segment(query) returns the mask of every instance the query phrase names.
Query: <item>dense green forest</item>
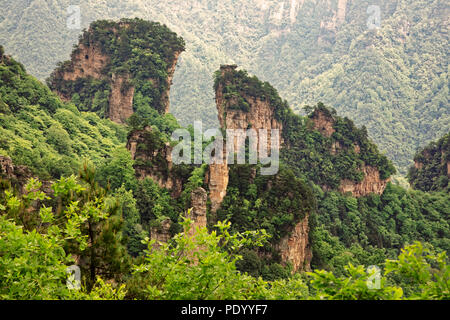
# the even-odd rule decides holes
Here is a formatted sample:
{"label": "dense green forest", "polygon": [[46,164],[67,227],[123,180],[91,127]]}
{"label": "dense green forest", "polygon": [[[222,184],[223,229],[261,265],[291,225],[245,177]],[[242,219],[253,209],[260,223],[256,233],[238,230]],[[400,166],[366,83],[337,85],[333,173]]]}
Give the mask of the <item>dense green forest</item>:
{"label": "dense green forest", "polygon": [[[97,79],[82,77],[72,80],[64,79],[64,72],[73,72],[73,66],[70,60],[59,63],[58,67],[47,80],[48,85],[53,91],[57,91],[64,96],[69,97],[82,111],[93,111],[103,118],[109,114],[108,106],[111,90],[111,86],[108,80],[119,75],[127,75],[127,80],[120,88],[121,92],[126,92],[128,87],[134,87],[133,110],[139,114],[152,112],[149,110],[156,110],[161,113],[165,113],[165,107],[162,100],[163,94],[170,85],[167,81],[169,66],[173,63],[175,55],[184,51],[184,41],[166,27],[154,22],[150,22],[139,19],[122,19],[118,22],[105,20],[95,22],[90,25],[89,30],[85,30],[79,39],[79,44],[88,47],[99,46],[102,54],[112,58],[101,70],[102,79]],[[82,48],[76,47],[72,53],[72,57],[80,52]],[[150,84],[149,79],[152,79],[154,85]]]}
{"label": "dense green forest", "polygon": [[[11,159],[14,166],[28,166],[33,176],[10,179],[7,170],[0,175],[0,299],[306,299],[315,300],[450,299],[450,270],[447,253],[450,248],[450,195],[443,183],[445,175],[442,159],[448,160],[448,134],[417,153],[414,160],[423,163],[422,171],[411,170],[409,176],[413,188],[406,189],[389,181],[382,194],[370,194],[358,197],[338,191],[342,181],[361,182],[365,177],[361,169],[366,166],[375,166],[381,179],[387,181],[396,171],[392,161],[370,139],[371,133],[322,103],[315,102],[304,108],[304,115],[295,114],[273,86],[242,70],[235,71],[223,79],[218,72],[214,73],[215,84],[207,89],[218,88],[223,82],[224,97],[236,98],[237,104],[228,106],[234,110],[249,112],[249,97],[267,100],[274,111],[275,119],[283,125],[283,143],[279,172],[273,176],[256,175],[259,165],[229,165],[229,179],[226,195],[217,212],[212,212],[207,202],[208,226],[193,231],[192,194],[201,187],[208,191],[207,175],[211,173],[207,165],[170,165],[164,154],[173,144],[170,138],[173,131],[182,127],[171,114],[163,114],[148,92],[134,97],[139,106],[124,126],[113,123],[97,108],[83,99],[64,102],[44,84],[26,72],[24,66],[5,53],[0,45],[0,156]],[[102,20],[91,25],[104,37],[97,38],[113,58],[110,67],[118,72],[125,67],[143,84],[148,75],[162,70],[162,65],[137,62],[130,56],[121,56],[121,49],[139,53],[132,45],[117,46],[116,38],[107,32],[110,21]],[[184,45],[184,41],[162,25],[134,19],[136,38],[124,34],[121,42],[129,36],[130,42],[162,50],[150,59],[170,56]],[[277,246],[305,216],[309,217],[309,240],[312,257],[311,264],[294,273],[291,264],[282,260]],[[81,289],[75,290],[68,288],[66,267],[77,264],[81,269]],[[319,113],[332,120],[333,133],[327,137],[313,126]],[[86,97],[106,90],[101,83],[80,83],[73,93],[79,95],[85,88]],[[181,183],[181,192],[174,197],[174,190],[163,188],[154,176],[161,178],[176,177]],[[154,236],[168,224],[168,241],[157,242]],[[169,47],[161,48],[158,38],[161,33],[170,36]],[[133,156],[129,149],[131,138],[139,136]],[[156,33],[139,33],[139,27]],[[152,177],[139,174],[151,169]],[[80,39],[93,35],[85,32]],[[379,272],[368,266],[378,266]]]}
{"label": "dense green forest", "polygon": [[[179,61],[171,93],[171,111],[184,127],[199,118],[209,126],[217,126],[216,111],[213,105],[213,94],[210,89],[213,80],[211,75],[219,64],[235,63],[273,84],[288,101],[297,113],[305,104],[313,105],[320,101],[336,109],[339,115],[350,117],[359,126],[365,125],[370,136],[394,163],[401,174],[406,175],[416,150],[441,137],[449,131],[448,93],[448,6],[445,0],[381,0],[377,1],[333,0],[261,0],[239,1],[191,0],[180,3],[155,0],[141,0],[102,2],[83,0],[78,2],[81,14],[81,28],[87,28],[91,22],[99,19],[140,18],[165,24],[187,41],[186,51]],[[20,59],[31,73],[42,80],[48,77],[58,62],[67,59],[81,31],[67,27],[67,6],[74,4],[68,0],[53,2],[41,0],[2,1],[0,13],[0,42],[16,57]],[[377,11],[368,11],[369,6],[379,6],[380,29],[368,28]]]}

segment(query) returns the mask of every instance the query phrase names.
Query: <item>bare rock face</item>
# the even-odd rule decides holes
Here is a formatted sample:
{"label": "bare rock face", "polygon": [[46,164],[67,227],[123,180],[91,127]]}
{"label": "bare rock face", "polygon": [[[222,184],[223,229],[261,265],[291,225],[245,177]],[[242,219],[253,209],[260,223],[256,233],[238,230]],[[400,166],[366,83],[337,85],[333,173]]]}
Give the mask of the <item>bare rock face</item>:
{"label": "bare rock face", "polygon": [[[218,112],[218,118],[222,129],[242,129],[246,130],[250,128],[257,131],[260,129],[266,129],[269,138],[271,135],[271,130],[276,129],[280,131],[280,138],[281,139],[281,133],[283,128],[282,123],[276,120],[274,109],[268,101],[255,97],[249,95],[241,94],[249,104],[249,110],[247,111],[233,109],[229,107],[236,102],[232,99],[228,100],[224,98],[223,91],[223,84],[220,84],[216,91],[216,104]],[[234,65],[224,65],[220,68],[223,77],[227,73],[232,72],[238,67]],[[281,145],[282,141],[280,139],[280,145]],[[270,140],[269,143],[270,148]]]}
{"label": "bare rock face", "polygon": [[105,67],[110,62],[110,58],[107,55],[103,54],[99,46],[94,43],[87,46],[81,43],[78,48],[73,53],[71,57],[71,68],[62,74],[62,78],[65,80],[69,80],[73,81],[79,78],[86,78],[91,77],[97,79],[99,79],[103,77],[102,71]]}
{"label": "bare rock face", "polygon": [[314,114],[312,119],[313,123],[313,127],[316,131],[317,130],[327,137],[331,137],[335,130],[333,127],[334,123],[334,119],[330,116],[329,116],[318,110]]}
{"label": "bare rock face", "polygon": [[358,197],[365,196],[371,193],[373,193],[381,195],[384,191],[390,179],[384,180],[380,179],[380,174],[378,169],[374,167],[370,166],[364,166],[362,171],[364,172],[364,178],[361,182],[357,183],[353,181],[347,180],[342,180],[339,189],[341,193],[351,192],[354,197]]}
{"label": "bare rock face", "polygon": [[172,223],[170,219],[163,220],[160,227],[152,227],[150,230],[150,236],[151,240],[156,240],[156,242],[153,247],[157,250],[161,245],[161,243],[167,243],[171,238],[170,230],[171,224]]}
{"label": "bare rock face", "polygon": [[295,225],[290,235],[285,237],[277,244],[276,249],[280,251],[280,254],[283,262],[288,262],[292,265],[293,269],[292,270],[294,273],[300,270],[305,271],[310,271],[310,262],[312,258],[312,253],[311,249],[309,245],[309,214],[304,219]]}
{"label": "bare rock face", "polygon": [[[8,180],[12,186],[17,187],[19,192],[23,194],[26,192],[25,187],[28,182],[29,178],[38,178],[33,175],[31,171],[27,166],[19,165],[15,165],[12,160],[12,159],[6,156],[0,156],[0,180],[3,179]],[[41,181],[42,185],[41,190],[48,194],[54,193],[51,187],[52,182],[48,181]]]}
{"label": "bare rock face", "polygon": [[[216,105],[218,112],[219,121],[222,129],[241,129],[246,130],[250,128],[255,130],[257,134],[257,144],[252,146],[252,148],[259,148],[259,129],[266,129],[268,139],[267,144],[269,149],[271,146],[270,138],[272,134],[272,130],[277,129],[280,133],[280,141],[279,145],[283,144],[282,137],[282,123],[276,120],[274,110],[269,101],[265,101],[261,99],[247,95],[243,96],[249,103],[249,110],[246,111],[229,108],[235,101],[225,99],[223,93],[223,86],[227,84],[220,83],[216,91]],[[224,164],[214,164],[210,165],[207,180],[209,187],[211,203],[211,212],[214,213],[219,208],[222,201],[226,194],[226,190],[228,185],[228,167],[225,159]],[[233,72],[238,67],[235,65],[223,65],[220,69],[223,77],[227,73]],[[236,151],[238,148],[238,138],[233,142]]]}
{"label": "bare rock face", "polygon": [[181,179],[172,173],[173,162],[172,161],[172,148],[168,143],[160,145],[156,145],[156,143],[152,138],[152,132],[150,127],[146,127],[145,129],[132,132],[128,140],[126,148],[130,151],[132,158],[136,163],[134,167],[137,175],[138,179],[150,178],[158,184],[161,188],[165,188],[171,191],[171,195],[176,198],[179,197],[182,191],[182,183]]}
{"label": "bare rock face", "polygon": [[207,226],[207,218],[206,214],[207,210],[207,192],[202,188],[200,187],[196,189],[191,193],[191,204],[192,208],[189,218],[192,219],[193,223],[189,232],[190,236],[194,235],[197,228],[201,229]]}
{"label": "bare rock face", "polygon": [[18,186],[22,194],[25,191],[24,188],[29,179],[33,177],[33,176],[29,168],[25,166],[18,166],[14,165],[12,159],[8,157],[4,156],[0,156],[0,178],[8,180],[14,185]]}
{"label": "bare rock face", "polygon": [[182,52],[175,52],[174,59],[172,63],[168,68],[167,85],[168,83],[167,88],[163,93],[161,99],[161,103],[166,114],[167,113],[169,112],[170,102],[170,98],[169,100],[170,94],[170,90],[171,86],[173,83],[173,78],[178,59],[181,53]]}
{"label": "bare rock face", "polygon": [[[110,86],[109,107],[108,116],[112,121],[122,124],[133,114],[133,100],[135,92],[135,87],[130,83],[131,74],[117,74],[113,73],[110,77],[105,71],[111,63],[111,57],[101,51],[100,45],[89,38],[88,44],[80,42],[79,46],[74,50],[71,56],[71,60],[65,64],[64,68],[59,68],[54,71],[53,75],[56,80],[75,81],[78,79],[89,78],[100,80],[106,80]],[[162,108],[166,114],[169,110],[169,95],[170,87],[178,58],[181,52],[175,52],[173,61],[169,63],[167,72],[166,87],[167,89],[162,92],[160,100]],[[71,101],[72,95],[65,93],[52,85],[53,91],[59,95],[63,101]],[[111,31],[119,38],[119,30],[114,27]],[[159,83],[153,79],[147,79],[154,85]],[[126,22],[119,25],[123,28],[127,27]],[[90,28],[89,32],[93,32]]]}

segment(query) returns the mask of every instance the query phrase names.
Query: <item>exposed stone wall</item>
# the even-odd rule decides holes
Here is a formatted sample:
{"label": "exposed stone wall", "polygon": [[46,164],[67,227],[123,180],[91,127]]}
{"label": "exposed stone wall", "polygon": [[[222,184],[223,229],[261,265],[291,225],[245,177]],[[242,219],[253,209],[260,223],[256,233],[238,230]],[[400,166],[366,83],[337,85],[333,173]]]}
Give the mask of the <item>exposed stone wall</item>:
{"label": "exposed stone wall", "polygon": [[[161,149],[154,150],[154,146],[148,146],[145,137],[146,133],[152,132],[150,127],[147,127],[143,130],[134,131],[129,138],[126,148],[130,151],[133,160],[139,160],[148,164],[146,165],[136,165],[134,166],[138,179],[150,178],[158,184],[161,188],[165,188],[171,191],[171,195],[176,198],[179,197],[182,191],[182,180],[171,172],[173,166],[172,157],[172,148],[168,142]],[[165,168],[161,167],[161,163],[155,163],[154,158],[155,160],[158,155],[165,163]],[[139,149],[139,145],[147,146],[143,149]]]}
{"label": "exposed stone wall", "polygon": [[196,189],[191,193],[191,205],[192,209],[189,216],[188,216],[193,222],[189,231],[189,235],[192,236],[194,235],[197,229],[203,228],[207,226],[207,215],[206,217],[207,209],[207,192],[202,188],[200,187]]}
{"label": "exposed stone wall", "polygon": [[[64,72],[59,69],[55,71],[58,78],[65,80],[74,81],[81,78],[90,78],[108,81],[111,87],[111,92],[109,98],[109,117],[112,121],[122,124],[133,114],[133,100],[135,92],[135,87],[128,83],[130,79],[130,74],[112,74],[111,78],[105,74],[104,69],[111,63],[111,58],[103,53],[98,44],[92,42],[87,45],[80,43],[78,47],[72,54],[69,68]],[[169,64],[167,72],[166,89],[162,94],[161,99],[161,104],[166,114],[169,110],[169,96],[170,88],[178,59],[181,52],[175,52],[173,61]],[[72,97],[59,92],[56,88],[55,92],[65,101],[69,101]],[[148,79],[149,82],[155,83],[154,79]],[[118,33],[118,30],[113,29],[113,32]],[[127,27],[127,25],[122,24],[121,27]]]}
{"label": "exposed stone wall", "polygon": [[158,249],[161,245],[161,243],[166,243],[170,240],[171,236],[170,231],[171,224],[172,224],[170,219],[163,220],[160,227],[154,227],[150,228],[150,236],[151,240],[156,240],[156,242],[153,246],[153,248]]}
{"label": "exposed stone wall", "polygon": [[313,127],[316,131],[317,130],[327,137],[331,137],[335,130],[333,127],[334,123],[334,119],[331,117],[326,115],[322,112],[317,110],[314,114],[312,119],[313,123]]}
{"label": "exposed stone wall", "polygon": [[283,262],[289,262],[293,267],[292,271],[295,272],[300,271],[298,270],[306,271],[310,270],[310,262],[312,258],[312,252],[309,243],[309,215],[306,215],[304,219],[295,225],[295,226],[290,234],[282,239],[280,241],[276,246],[276,249],[280,251],[280,254]]}
{"label": "exposed stone wall", "polygon": [[361,182],[357,183],[353,181],[347,180],[342,180],[339,189],[341,193],[351,192],[354,197],[358,197],[365,196],[371,193],[379,194],[383,193],[390,179],[384,180],[380,179],[380,174],[378,169],[374,167],[370,166],[364,166],[362,171],[364,172],[364,178]]}

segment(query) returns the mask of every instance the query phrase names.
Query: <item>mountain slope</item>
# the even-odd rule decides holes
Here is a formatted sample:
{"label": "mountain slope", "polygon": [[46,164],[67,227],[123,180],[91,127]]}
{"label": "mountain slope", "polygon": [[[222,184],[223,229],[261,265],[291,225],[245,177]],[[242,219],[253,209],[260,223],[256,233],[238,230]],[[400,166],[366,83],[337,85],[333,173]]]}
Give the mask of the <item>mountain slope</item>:
{"label": "mountain slope", "polygon": [[[139,17],[164,23],[185,39],[188,44],[186,52],[179,61],[171,94],[172,112],[185,125],[201,118],[209,127],[218,123],[210,89],[212,83],[211,74],[219,64],[233,62],[272,83],[297,111],[305,104],[314,104],[320,101],[336,109],[340,115],[353,117],[357,125],[365,125],[370,135],[404,175],[416,149],[446,133],[449,129],[448,74],[448,23],[449,9],[444,0],[381,0],[376,2],[344,0],[297,0],[271,1],[267,0],[233,1],[193,0],[180,2],[134,0],[130,1],[100,2],[85,0],[80,2],[82,27],[99,18]],[[32,73],[43,79],[50,73],[58,61],[66,60],[79,31],[66,28],[66,10],[70,1],[20,0],[1,4],[3,14],[0,18],[0,43],[4,43],[9,51],[22,60]],[[374,11],[367,13],[369,5],[378,5],[382,28],[369,31],[368,24]]]}

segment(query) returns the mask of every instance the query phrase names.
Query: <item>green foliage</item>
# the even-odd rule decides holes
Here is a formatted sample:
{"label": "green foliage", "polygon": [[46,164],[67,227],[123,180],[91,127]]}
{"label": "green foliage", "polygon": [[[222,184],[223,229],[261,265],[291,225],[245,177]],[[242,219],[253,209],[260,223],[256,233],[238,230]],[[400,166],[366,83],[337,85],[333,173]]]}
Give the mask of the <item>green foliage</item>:
{"label": "green foliage", "polygon": [[[336,190],[344,179],[360,183],[364,177],[362,170],[363,165],[377,168],[380,173],[380,179],[387,179],[397,171],[387,157],[379,152],[377,146],[369,140],[365,127],[358,129],[350,119],[336,116],[335,110],[326,108],[321,102],[314,107],[309,107],[313,112],[305,118],[295,115],[290,112],[286,113],[283,125],[283,133],[286,146],[281,152],[281,157],[294,171],[296,175],[301,176],[321,186],[325,186]],[[322,114],[328,121],[334,132],[328,137],[312,128],[313,122]]]}
{"label": "green foliage", "polygon": [[[254,98],[263,101],[268,101],[274,113],[275,119],[281,123],[283,128],[282,133],[285,145],[281,152],[281,159],[294,170],[295,174],[322,186],[326,186],[336,190],[344,179],[359,182],[364,178],[363,166],[372,166],[379,170],[381,179],[388,179],[396,170],[387,157],[379,152],[377,146],[369,140],[367,131],[365,127],[358,129],[350,119],[338,117],[335,110],[326,108],[322,103],[318,103],[314,108],[306,107],[311,113],[306,117],[302,117],[293,113],[286,102],[281,99],[276,89],[266,82],[261,82],[256,76],[250,77],[246,71],[223,67],[215,73],[215,90],[221,89],[226,102],[224,113],[229,109],[238,109],[248,113],[249,107],[245,99]],[[313,129],[313,122],[322,117],[328,120],[330,128],[334,132],[329,137]]]}
{"label": "green foliage", "polygon": [[437,254],[432,253],[430,249],[424,248],[420,241],[401,250],[398,260],[386,260],[386,274],[393,273],[406,279],[410,280],[409,284],[412,289],[412,293],[409,297],[412,299],[437,299],[448,300],[450,297],[450,266],[448,266],[448,258],[445,252]]}
{"label": "green foliage", "polygon": [[131,190],[127,190],[123,184],[119,189],[116,190],[113,196],[115,200],[119,203],[124,222],[123,229],[123,234],[126,239],[126,243],[128,252],[131,256],[135,257],[143,253],[145,246],[142,242],[149,234],[147,230],[145,230],[141,223],[141,217],[137,205],[136,199],[135,199]]}
{"label": "green foliage", "polygon": [[[100,3],[90,0],[84,0],[85,6],[97,8],[83,13],[82,28],[99,18],[116,19],[139,16],[146,20],[166,22],[190,44],[178,64],[171,92],[171,111],[184,127],[201,118],[208,127],[218,126],[216,110],[210,106],[214,96],[210,89],[213,84],[212,74],[221,63],[237,63],[276,87],[297,112],[306,104],[311,105],[321,101],[337,110],[340,115],[352,118],[358,126],[365,125],[371,137],[395,164],[401,174],[405,175],[417,148],[448,133],[450,120],[448,110],[448,41],[444,26],[447,18],[447,3],[442,0],[379,0],[374,4],[380,6],[382,22],[378,30],[370,30],[367,26],[369,1],[346,2],[345,17],[336,18],[338,1],[305,0],[301,3],[285,1],[281,15],[280,2],[266,1],[263,8],[260,0],[240,1],[238,6],[235,0],[224,0],[219,3],[209,0],[193,11],[190,1],[163,3],[158,0],[107,1]],[[23,62],[29,71],[40,79],[45,79],[52,71],[57,62],[66,59],[73,44],[77,41],[79,30],[67,29],[65,16],[68,1],[48,3],[44,6],[33,6],[28,0],[2,1],[0,12],[4,12],[0,33],[0,43]],[[329,20],[337,23],[328,25]]]}
{"label": "green foliage", "polygon": [[450,132],[436,142],[431,143],[419,151],[417,153],[414,158],[416,165],[410,168],[408,174],[408,179],[412,187],[424,191],[441,191],[450,192],[449,181],[448,163],[450,163]]}
{"label": "green foliage", "polygon": [[[156,22],[150,22],[137,18],[133,19],[122,19],[118,22],[107,20],[101,20],[93,22],[88,30],[84,30],[79,39],[80,44],[88,47],[92,46],[99,47],[102,53],[111,59],[101,71],[103,78],[99,80],[90,78],[81,78],[74,80],[64,80],[64,72],[73,71],[73,66],[70,61],[59,64],[59,68],[54,71],[47,81],[50,88],[58,91],[65,96],[70,98],[81,110],[94,112],[103,117],[108,116],[108,108],[111,90],[111,76],[125,75],[130,78],[123,83],[120,89],[122,93],[128,92],[129,88],[134,87],[135,98],[133,102],[134,111],[145,112],[150,108],[156,110],[161,114],[165,113],[165,106],[164,95],[169,86],[168,79],[168,72],[175,59],[175,55],[184,51],[184,40],[171,31],[167,27]],[[76,47],[72,54],[73,58],[81,49]]]}
{"label": "green foliage", "polygon": [[286,271],[279,268],[280,259],[276,251],[271,246],[290,233],[293,227],[315,208],[315,200],[309,186],[303,181],[295,177],[292,171],[282,166],[277,176],[256,176],[257,167],[249,165],[236,165],[229,168],[229,182],[226,195],[219,210],[216,214],[219,220],[229,220],[232,224],[232,231],[242,232],[246,230],[265,230],[271,238],[271,244],[261,249],[267,252],[269,259],[262,259],[254,254],[248,252],[244,256],[244,260],[238,264],[241,269],[253,275],[265,275],[266,279],[285,277]]}
{"label": "green foliage", "polygon": [[170,195],[166,189],[160,188],[156,182],[149,178],[138,181],[135,196],[141,219],[140,223],[144,226],[149,226],[150,221],[155,220],[160,221],[168,217],[174,222],[178,221],[179,212],[176,211],[175,200]]}

